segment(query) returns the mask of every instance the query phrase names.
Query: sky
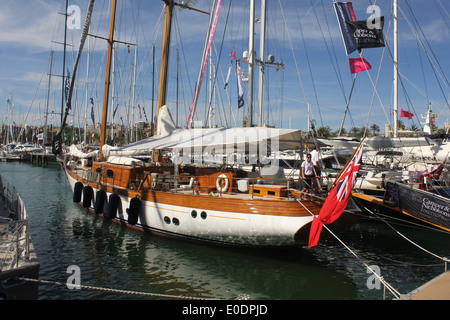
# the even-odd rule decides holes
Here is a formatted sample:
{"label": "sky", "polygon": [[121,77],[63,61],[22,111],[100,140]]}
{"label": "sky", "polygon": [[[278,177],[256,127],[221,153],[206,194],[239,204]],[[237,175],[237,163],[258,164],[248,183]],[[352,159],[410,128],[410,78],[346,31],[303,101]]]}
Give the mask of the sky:
{"label": "sky", "polygon": [[[265,123],[279,127],[308,130],[308,119],[314,121],[317,127],[328,126],[334,131],[340,128],[353,80],[331,0],[268,0],[267,9],[266,56],[272,54],[284,68],[266,67],[264,109]],[[49,114],[48,123],[59,124],[62,101],[64,21],[65,0],[3,0],[0,16],[0,122],[7,123],[11,119],[18,124],[41,125],[45,124],[45,113]],[[446,74],[450,69],[450,2],[446,0],[399,0],[399,68],[401,76],[399,107],[414,113],[413,119],[401,118],[407,129],[413,125],[419,127],[428,105],[432,103],[433,113],[438,115],[436,125],[443,128],[445,122],[450,122],[450,113],[448,105],[449,83]],[[159,0],[118,0],[115,36],[115,59],[110,101],[112,108],[118,110],[112,122],[127,124],[148,120],[156,114],[161,54],[164,1]],[[218,125],[241,126],[248,106],[248,84],[244,81],[244,108],[238,109],[236,70],[235,60],[230,59],[234,49],[238,58],[248,49],[249,19],[249,1],[223,0],[211,54],[214,67],[206,68],[194,120]],[[385,20],[383,32],[387,43],[386,48],[364,49],[363,56],[372,66],[371,70],[357,75],[344,125],[348,132],[353,127],[378,125],[382,134],[386,123],[392,123],[393,91],[392,37],[391,0],[354,0],[353,5],[358,21],[369,19],[368,7],[375,2]],[[168,106],[174,119],[180,127],[184,127],[192,103],[195,86],[202,63],[201,59],[207,31],[209,15],[177,7],[174,12],[169,70]],[[90,97],[94,102],[94,122],[99,124],[104,92],[106,41],[90,36],[81,59],[72,108],[68,122],[81,126],[86,122],[92,124]],[[72,74],[88,0],[73,0],[68,3],[80,12],[69,17],[67,36],[66,70]],[[96,0],[90,33],[100,37],[109,37],[110,0]],[[211,11],[212,0],[192,1],[193,7],[207,12]],[[259,52],[259,24],[255,25],[255,50]],[[216,73],[216,84],[214,92],[210,91],[210,74]],[[233,65],[228,87],[223,88],[231,61]],[[254,89],[254,119],[256,119],[258,90]],[[260,1],[256,0],[256,17],[260,17]],[[210,95],[214,102],[210,104],[214,116],[208,117]],[[259,70],[255,70],[255,87],[258,87]],[[241,62],[243,74],[247,76],[247,64]],[[7,100],[11,98],[14,104],[9,113]],[[53,53],[51,77],[49,81],[51,51]],[[360,56],[355,52],[351,57]]]}

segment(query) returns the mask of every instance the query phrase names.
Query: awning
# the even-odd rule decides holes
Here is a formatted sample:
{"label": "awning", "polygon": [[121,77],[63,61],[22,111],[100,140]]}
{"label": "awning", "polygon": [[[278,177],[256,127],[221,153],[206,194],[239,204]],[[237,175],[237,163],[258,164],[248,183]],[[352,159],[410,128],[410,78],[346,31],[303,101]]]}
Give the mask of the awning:
{"label": "awning", "polygon": [[252,127],[250,128],[196,128],[187,130],[181,129],[175,130],[170,134],[154,136],[120,148],[114,148],[109,150],[109,155],[136,155],[155,150],[162,150],[181,151],[184,153],[195,153],[199,152],[218,153],[241,152],[258,153],[258,150],[262,149],[270,152],[296,149],[300,148],[301,133],[299,130],[258,127]]}

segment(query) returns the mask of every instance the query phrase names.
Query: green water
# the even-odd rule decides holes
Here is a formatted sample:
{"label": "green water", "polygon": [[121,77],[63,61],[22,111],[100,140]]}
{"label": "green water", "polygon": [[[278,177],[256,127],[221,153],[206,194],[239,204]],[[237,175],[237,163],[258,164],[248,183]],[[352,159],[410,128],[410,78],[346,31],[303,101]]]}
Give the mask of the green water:
{"label": "green water", "polygon": [[[355,252],[357,258],[337,240],[331,239],[310,250],[304,247],[284,249],[245,249],[217,247],[159,238],[152,235],[130,230],[88,213],[72,202],[72,194],[62,169],[56,165],[43,168],[24,163],[2,162],[0,166],[0,174],[15,185],[23,199],[30,219],[32,241],[41,265],[40,279],[65,284],[71,274],[67,272],[68,266],[78,266],[80,273],[81,285],[149,293],[188,297],[222,299],[231,300],[243,294],[258,300],[305,300],[328,299],[351,300],[383,300],[383,288],[370,288],[373,281],[364,264],[377,265],[383,278],[400,293],[406,294],[445,271],[443,262],[413,246],[385,225],[364,220],[339,238]],[[70,290],[65,285],[53,284],[39,284],[39,299],[47,300],[114,299],[167,299],[159,296],[133,294],[90,289]],[[433,231],[398,226],[398,230],[425,248],[440,256],[450,257],[450,235]],[[392,299],[394,295],[387,293],[387,299]]]}

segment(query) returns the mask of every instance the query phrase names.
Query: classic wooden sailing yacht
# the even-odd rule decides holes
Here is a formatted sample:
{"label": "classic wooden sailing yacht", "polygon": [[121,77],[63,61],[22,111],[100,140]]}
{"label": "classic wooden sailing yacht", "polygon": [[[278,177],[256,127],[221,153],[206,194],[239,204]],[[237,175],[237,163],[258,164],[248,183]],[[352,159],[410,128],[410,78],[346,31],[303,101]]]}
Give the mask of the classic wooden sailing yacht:
{"label": "classic wooden sailing yacht", "polygon": [[[216,136],[221,133],[235,137],[241,132],[254,138],[243,142],[245,148],[255,145],[261,146],[269,141],[292,149],[293,143],[300,147],[300,131],[257,127],[251,128],[205,129],[188,129],[169,134],[148,138],[149,146],[142,147],[155,155],[156,161],[149,163],[134,159],[125,164],[112,164],[106,157],[106,152],[102,154],[99,162],[93,161],[91,165],[82,165],[74,159],[65,159],[65,169],[68,180],[73,191],[74,201],[90,211],[128,227],[142,230],[161,236],[203,241],[223,245],[266,246],[281,246],[307,242],[312,221],[319,213],[325,199],[317,196],[308,195],[308,199],[300,200],[302,193],[295,186],[297,181],[286,179],[265,179],[255,173],[250,173],[227,166],[218,167],[169,164],[160,164],[159,150],[168,149],[173,150],[179,148],[177,135],[189,135],[195,130],[200,130],[202,136]],[[175,5],[174,0],[165,0],[165,34],[163,46],[160,89],[159,96],[159,111],[165,106],[170,35],[172,12]],[[110,71],[110,61],[113,43],[115,9],[116,0],[113,0],[109,41],[109,56],[106,74],[101,142],[102,148],[105,143]],[[328,226],[333,233],[339,233],[353,226],[359,219],[359,210],[354,208],[345,211],[338,220]],[[204,152],[205,146],[196,146],[197,140],[182,141]],[[321,238],[326,238],[330,234],[324,231]],[[236,139],[232,145],[236,151]]]}

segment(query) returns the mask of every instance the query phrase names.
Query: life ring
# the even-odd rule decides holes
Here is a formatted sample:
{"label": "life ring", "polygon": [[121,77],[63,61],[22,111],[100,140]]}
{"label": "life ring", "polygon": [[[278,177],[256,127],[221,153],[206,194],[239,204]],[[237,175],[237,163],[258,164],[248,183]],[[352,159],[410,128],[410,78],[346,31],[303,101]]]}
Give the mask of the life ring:
{"label": "life ring", "polygon": [[[229,181],[228,177],[224,174],[220,174],[222,175],[219,175],[216,181],[216,187],[217,191],[221,193],[225,193],[228,191],[229,185]],[[222,187],[222,180],[223,180],[225,184]]]}

